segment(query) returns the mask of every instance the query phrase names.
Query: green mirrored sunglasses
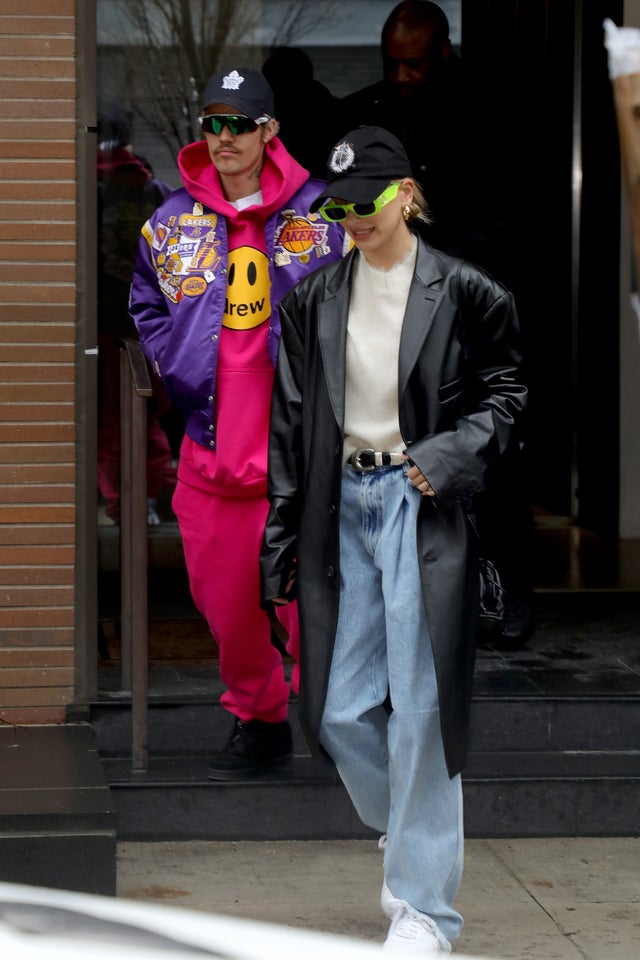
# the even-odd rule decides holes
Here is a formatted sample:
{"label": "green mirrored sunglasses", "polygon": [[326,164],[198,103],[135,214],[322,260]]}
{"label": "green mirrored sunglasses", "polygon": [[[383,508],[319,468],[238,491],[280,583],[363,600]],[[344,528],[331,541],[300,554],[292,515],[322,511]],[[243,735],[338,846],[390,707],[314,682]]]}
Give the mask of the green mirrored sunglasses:
{"label": "green mirrored sunglasses", "polygon": [[265,116],[260,117],[255,121],[247,116],[241,115],[212,114],[199,117],[199,121],[204,132],[219,135],[226,125],[233,136],[253,132],[261,125],[268,122],[269,117]]}

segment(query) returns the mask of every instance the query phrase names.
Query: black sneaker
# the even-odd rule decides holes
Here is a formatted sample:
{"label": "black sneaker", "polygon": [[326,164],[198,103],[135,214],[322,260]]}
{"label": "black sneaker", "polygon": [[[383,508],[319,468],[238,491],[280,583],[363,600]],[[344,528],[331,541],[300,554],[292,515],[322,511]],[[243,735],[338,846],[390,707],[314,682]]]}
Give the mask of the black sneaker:
{"label": "black sneaker", "polygon": [[289,722],[270,723],[259,720],[243,721],[236,717],[231,734],[224,748],[213,756],[208,767],[208,778],[216,780],[234,780],[243,779],[272,766],[286,762],[292,754],[292,736]]}

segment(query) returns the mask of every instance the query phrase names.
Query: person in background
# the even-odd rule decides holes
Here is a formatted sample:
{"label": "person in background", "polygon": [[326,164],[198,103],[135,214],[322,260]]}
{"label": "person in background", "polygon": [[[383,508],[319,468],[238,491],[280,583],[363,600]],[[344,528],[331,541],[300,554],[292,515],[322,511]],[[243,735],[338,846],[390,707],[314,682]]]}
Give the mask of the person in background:
{"label": "person in background", "polygon": [[[331,147],[339,135],[343,132],[342,116],[342,102],[331,94],[327,87],[314,78],[313,65],[309,56],[301,48],[282,46],[275,48],[263,64],[262,71],[274,91],[276,115],[280,124],[279,136],[290,154],[315,177],[324,177],[327,156]],[[305,118],[313,118],[312,122],[307,122]]]}
{"label": "person in background", "polygon": [[[392,132],[403,144],[409,156],[414,177],[419,181],[430,208],[430,223],[420,225],[426,239],[439,248],[457,255],[470,240],[479,216],[478,209],[485,196],[472,188],[482,180],[476,169],[469,169],[467,148],[475,136],[474,105],[465,88],[462,62],[452,49],[447,18],[441,8],[428,0],[404,0],[391,11],[382,28],[381,51],[383,79],[343,98],[343,115],[348,129],[362,124],[378,125]],[[483,159],[474,154],[474,168]]]}
{"label": "person in background", "polygon": [[[129,304],[146,356],[186,421],[173,506],[178,519],[192,594],[219,647],[219,672],[226,689],[220,701],[234,719],[227,743],[210,759],[209,776],[214,779],[239,779],[288,760],[292,751],[292,732],[287,718],[290,689],[280,653],[272,643],[270,619],[260,605],[259,550],[267,512],[266,483],[269,413],[280,330],[278,303],[294,284],[324,264],[343,257],[344,232],[340,224],[328,224],[309,208],[321,187],[280,143],[272,89],[261,72],[238,66],[216,71],[205,84],[200,118],[204,139],[184,147],[177,160],[183,185],[149,218],[142,230]],[[296,606],[282,612],[281,620],[288,634],[288,652],[296,659],[298,640]],[[295,663],[290,683],[296,691],[298,667]]]}
{"label": "person in background", "polygon": [[381,833],[385,867],[380,905],[391,921],[385,949],[419,955],[446,953],[463,926],[454,904],[463,867],[462,769],[466,751],[478,608],[478,566],[472,499],[483,487],[488,470],[507,450],[525,408],[526,390],[519,380],[520,356],[516,310],[511,294],[481,269],[435,250],[418,237],[414,224],[428,212],[402,144],[384,128],[364,126],[345,134],[330,153],[327,185],[312,205],[329,223],[342,222],[355,248],[346,260],[326,266],[301,282],[281,301],[282,338],[272,404],[268,484],[269,509],[261,556],[263,604],[279,607],[297,594],[301,627],[300,719],[312,749],[323,748],[333,760],[362,821]]}
{"label": "person in background", "polygon": [[[151,170],[132,150],[129,124],[119,112],[111,110],[98,115],[97,185],[98,189],[98,386],[99,396],[98,437],[98,483],[107,516],[116,524],[120,519],[120,343],[125,338],[137,338],[137,332],[128,312],[129,292],[141,226],[173,188],[156,178]],[[169,402],[161,383],[155,382],[153,396],[147,404],[147,465],[148,523],[154,524],[171,519],[170,502],[176,483],[176,474],[170,442],[160,419],[169,410]]]}
{"label": "person in background", "polygon": [[[487,105],[479,98],[477,80],[465,73],[464,62],[452,49],[448,19],[441,7],[429,0],[403,0],[392,9],[383,26],[381,36],[382,80],[343,99],[344,114],[351,126],[374,123],[397,135],[408,153],[413,175],[422,186],[430,211],[430,223],[417,226],[424,238],[442,251],[471,260],[517,290],[516,245],[510,241],[508,214],[510,200],[503,185],[508,182],[493,124],[487,123]],[[530,505],[522,449],[527,433],[523,430],[519,439],[492,472],[486,489],[477,502],[477,518],[485,552],[499,571],[505,591],[505,615],[502,624],[482,639],[503,648],[516,648],[527,642],[535,627],[535,528]]]}

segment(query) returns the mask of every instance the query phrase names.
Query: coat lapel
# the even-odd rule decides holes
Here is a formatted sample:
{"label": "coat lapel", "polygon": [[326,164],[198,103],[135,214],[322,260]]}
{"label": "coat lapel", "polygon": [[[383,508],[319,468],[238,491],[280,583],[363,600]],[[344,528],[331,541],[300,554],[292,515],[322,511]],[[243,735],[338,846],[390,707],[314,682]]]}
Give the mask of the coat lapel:
{"label": "coat lapel", "polygon": [[346,338],[353,253],[340,263],[340,267],[328,285],[326,298],[318,305],[318,335],[328,393],[336,421],[342,431],[344,424],[345,371],[346,361]]}
{"label": "coat lapel", "polygon": [[436,284],[443,278],[429,247],[419,241],[415,273],[410,289],[405,314],[401,337],[399,359],[399,397],[403,395],[410,376],[433,322],[435,314],[444,294],[443,288],[437,289]]}

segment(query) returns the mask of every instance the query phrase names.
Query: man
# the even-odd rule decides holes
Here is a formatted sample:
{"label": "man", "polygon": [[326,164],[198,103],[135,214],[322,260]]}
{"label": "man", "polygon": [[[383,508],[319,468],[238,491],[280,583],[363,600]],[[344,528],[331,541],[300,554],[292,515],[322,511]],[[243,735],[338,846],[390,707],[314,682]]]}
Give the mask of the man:
{"label": "man", "polygon": [[[517,290],[514,266],[515,245],[510,243],[507,222],[508,197],[504,197],[504,175],[492,125],[485,123],[486,109],[478,99],[478,83],[464,74],[463,63],[452,50],[447,17],[440,7],[429,0],[402,0],[390,13],[382,28],[381,45],[384,79],[345,98],[344,107],[349,125],[371,124],[381,126],[396,135],[408,153],[413,175],[422,187],[429,207],[430,225],[419,224],[420,235],[440,250],[474,261]],[[505,648],[517,648],[527,641],[536,625],[533,592],[535,543],[534,525],[524,480],[520,438],[493,472],[493,476],[476,504],[484,551],[498,569],[506,590],[504,623],[487,639]]]}
{"label": "man", "polygon": [[389,130],[401,141],[409,156],[413,174],[420,183],[429,205],[432,224],[425,236],[438,248],[457,253],[473,227],[473,209],[479,200],[470,187],[468,156],[464,148],[472,136],[473,111],[463,92],[462,64],[452,49],[447,17],[438,5],[427,0],[404,0],[391,11],[382,29],[381,46],[383,80],[344,98],[345,123],[379,125]]}
{"label": "man", "polygon": [[[315,78],[312,59],[299,47],[278,46],[274,49],[261,67],[274,92],[277,116],[280,124],[279,136],[289,152],[315,177],[323,178],[326,170],[326,158],[334,142],[343,131],[341,119],[342,101],[330,93],[329,89]],[[300,123],[301,116],[321,118],[320,122]]]}
{"label": "man", "polygon": [[[291,732],[287,718],[289,691],[280,654],[272,644],[269,618],[260,606],[258,555],[267,512],[266,487],[268,425],[275,360],[280,336],[278,301],[299,280],[322,264],[343,256],[344,232],[340,226],[327,224],[308,211],[321,186],[290,156],[278,139],[272,90],[262,73],[239,67],[217,71],[206,84],[200,120],[205,139],[184,147],[178,159],[183,188],[172,194],[143,227],[129,304],[146,356],[174,402],[186,418],[173,506],[179,522],[192,594],[219,647],[219,670],[226,689],[220,702],[235,718],[226,746],[212,758],[208,775],[214,779],[238,779],[287,760],[291,753]],[[295,658],[298,642],[297,613],[286,609],[280,616],[289,636],[288,650]],[[293,667],[292,686],[297,690],[297,667]]]}

